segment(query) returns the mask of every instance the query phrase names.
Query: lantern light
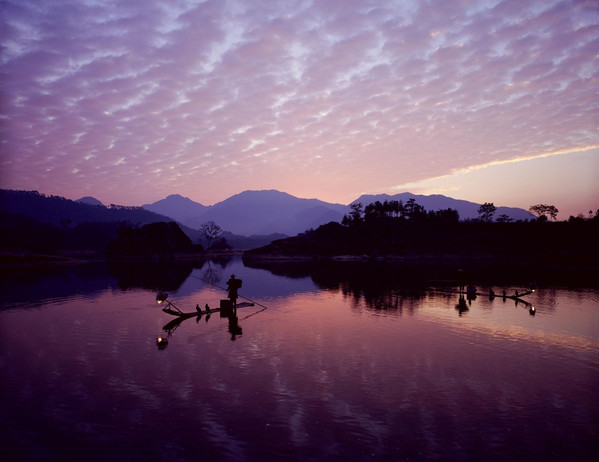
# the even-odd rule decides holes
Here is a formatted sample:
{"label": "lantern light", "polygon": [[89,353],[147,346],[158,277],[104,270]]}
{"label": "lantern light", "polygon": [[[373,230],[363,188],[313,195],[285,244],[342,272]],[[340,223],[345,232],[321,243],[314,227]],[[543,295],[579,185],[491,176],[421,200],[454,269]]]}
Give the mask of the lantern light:
{"label": "lantern light", "polygon": [[168,293],[160,291],[159,291],[156,296],[156,300],[158,304],[160,304],[167,300],[168,296]]}

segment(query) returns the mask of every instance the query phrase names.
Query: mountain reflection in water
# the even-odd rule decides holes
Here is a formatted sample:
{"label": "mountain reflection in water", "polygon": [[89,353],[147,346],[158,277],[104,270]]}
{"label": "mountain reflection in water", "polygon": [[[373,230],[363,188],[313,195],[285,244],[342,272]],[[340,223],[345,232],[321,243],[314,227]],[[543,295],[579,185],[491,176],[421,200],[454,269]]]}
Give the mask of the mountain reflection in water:
{"label": "mountain reflection in water", "polygon": [[[235,259],[185,263],[163,262],[146,268],[72,267],[24,274],[0,282],[9,294],[0,311],[0,362],[4,372],[0,387],[0,437],[3,460],[170,460],[276,461],[527,460],[597,461],[599,365],[599,292],[596,288],[555,286],[528,274],[494,274],[492,270],[468,272],[480,292],[521,289],[534,279],[539,289],[524,299],[538,309],[534,317],[525,303],[483,296],[464,301],[468,309],[459,314],[455,266],[346,262],[257,265],[251,268]],[[244,280],[240,294],[265,306],[239,307],[236,319],[217,314],[180,320],[162,312],[156,301],[156,290],[166,290],[174,303],[187,313],[205,305],[216,306],[227,294],[220,288],[232,273]],[[168,348],[158,349],[155,339],[168,336]]]}

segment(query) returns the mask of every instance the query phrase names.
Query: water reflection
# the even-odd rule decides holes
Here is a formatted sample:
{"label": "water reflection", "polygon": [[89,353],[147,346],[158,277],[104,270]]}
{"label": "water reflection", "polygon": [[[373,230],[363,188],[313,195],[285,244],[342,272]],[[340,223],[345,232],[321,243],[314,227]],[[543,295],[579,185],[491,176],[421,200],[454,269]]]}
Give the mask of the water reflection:
{"label": "water reflection", "polygon": [[[468,303],[467,305],[466,300],[463,295],[464,294],[460,294],[459,297],[458,302],[455,307],[461,317],[464,312],[465,312],[469,310]],[[471,302],[470,299],[469,302]]]}
{"label": "water reflection", "polygon": [[[474,268],[464,271],[454,263],[410,263],[379,261],[328,261],[324,262],[292,261],[252,261],[246,263],[249,267],[266,269],[274,274],[290,278],[310,277],[318,288],[335,293],[340,292],[349,300],[353,307],[364,306],[370,310],[402,313],[407,309],[410,313],[418,305],[417,301],[427,296],[436,287],[445,287],[449,293],[459,293],[455,307],[460,317],[466,313],[479,296],[484,296],[491,302],[496,298],[503,301],[510,300],[528,310],[533,317],[537,311],[534,305],[522,297],[535,292],[531,289],[521,289],[517,287],[533,287],[526,283],[530,278],[530,274],[512,280],[506,279],[503,266]],[[472,281],[484,284],[487,288],[480,293]],[[498,296],[490,285],[497,284],[499,292],[503,294]],[[479,303],[484,309],[491,308],[491,304]]]}
{"label": "water reflection", "polygon": [[[166,332],[168,337],[171,337],[175,331],[184,321],[189,319],[193,319],[194,318],[180,317],[176,317],[163,326],[162,329]],[[196,323],[201,319],[200,315],[195,317]]]}
{"label": "water reflection", "polygon": [[[243,334],[243,330],[239,323],[239,320],[237,310],[233,310],[226,313],[222,311],[220,317],[228,319],[228,327],[227,329],[232,341],[234,341]],[[200,322],[202,315],[188,317],[182,316],[177,317],[164,325],[162,329],[166,332],[167,336],[166,340],[171,337],[172,337],[177,328],[184,322],[194,320],[196,324]],[[211,319],[212,314],[208,313],[203,318],[207,322]],[[159,343],[159,347],[166,347],[167,343]]]}
{"label": "water reflection", "polygon": [[125,290],[136,288],[141,288],[151,290],[162,290],[169,291],[178,289],[190,275],[196,266],[203,264],[203,262],[182,261],[151,261],[139,260],[137,261],[109,261],[107,265],[109,273],[117,279],[119,288]]}
{"label": "water reflection", "polygon": [[[481,306],[490,308],[495,300],[498,299],[502,300],[504,304],[508,301],[512,301],[515,307],[520,306],[528,310],[530,315],[534,316],[536,313],[536,308],[532,303],[522,298],[533,293],[534,291],[521,292],[521,295],[518,295],[518,289],[513,296],[507,296],[505,290],[503,290],[503,296],[497,297],[491,287],[488,294],[478,292],[476,288],[470,284],[468,292],[464,292],[458,291],[458,301],[454,308],[458,311],[460,317],[468,311],[472,305],[473,301],[476,301],[479,296],[486,296],[490,303]],[[440,290],[441,293],[452,293],[455,291],[446,291]]]}
{"label": "water reflection", "polygon": [[[196,303],[196,311],[190,312],[183,312],[173,303],[168,298],[168,294],[163,292],[159,292],[155,299],[160,303],[165,303],[169,304],[161,311],[176,317],[166,324],[161,328],[167,333],[166,338],[159,337],[157,343],[160,349],[164,349],[168,344],[168,340],[181,325],[186,320],[194,320],[197,325],[203,317],[206,324],[214,313],[218,313],[220,318],[226,318],[228,321],[228,331],[231,336],[231,340],[234,341],[243,334],[243,330],[240,325],[237,312],[238,308],[254,307],[254,302],[244,302],[234,305],[227,300],[221,300],[221,304],[219,308],[212,308],[206,303],[203,311]],[[252,316],[267,309],[265,305],[260,305],[261,308],[257,311],[244,317],[244,319]]]}
{"label": "water reflection", "polygon": [[2,271],[0,279],[0,290],[2,294],[0,305],[4,308],[23,308],[36,307],[46,303],[51,303],[77,295],[87,297],[92,297],[108,289],[118,290],[118,282],[108,271],[104,262],[81,265],[59,265],[12,268],[8,271]]}
{"label": "water reflection", "polygon": [[[6,460],[198,460],[198,450],[206,460],[260,461],[349,460],[595,460],[599,406],[596,399],[599,364],[597,320],[599,292],[543,289],[525,301],[539,304],[539,315],[533,318],[522,301],[478,296],[460,318],[454,307],[461,302],[459,293],[430,290],[435,287],[453,287],[453,272],[411,271],[378,265],[289,269],[288,276],[247,268],[234,259],[224,266],[212,263],[225,277],[234,272],[245,280],[242,293],[264,305],[239,308],[235,316],[193,315],[194,307],[224,297],[226,293],[192,276],[169,293],[176,305],[194,316],[182,320],[162,312],[155,302],[156,293],[146,289],[121,290],[112,275],[103,275],[115,284],[92,297],[73,294],[33,313],[26,309],[0,311],[0,362],[8,373],[0,383],[0,440]],[[205,276],[206,262],[193,268],[191,275]],[[166,338],[168,347],[159,348],[157,337]],[[396,315],[409,308],[409,317]],[[482,295],[492,285],[482,285]]]}
{"label": "water reflection", "polygon": [[138,289],[176,291],[187,281],[192,273],[197,271],[207,283],[217,283],[223,278],[224,270],[236,260],[231,257],[194,260],[152,260],[96,262],[81,264],[38,266],[5,269],[0,272],[0,290],[3,295],[0,305],[4,308],[39,305],[67,298],[77,294],[87,297],[92,297],[108,289],[115,290],[127,290]]}
{"label": "water reflection", "polygon": [[[417,300],[425,296],[430,282],[439,275],[428,267],[423,268],[384,262],[373,263],[369,262],[349,262],[327,261],[318,263],[308,262],[255,262],[249,263],[250,267],[267,269],[274,274],[292,278],[310,277],[317,287],[324,290],[341,293],[355,305],[364,303],[369,309],[385,311],[403,311],[406,299]],[[414,305],[408,304],[408,308]]]}
{"label": "water reflection", "polygon": [[225,270],[233,261],[233,257],[214,257],[206,262],[200,269],[200,279],[214,285],[220,285],[225,277]]}
{"label": "water reflection", "polygon": [[111,274],[116,277],[120,288],[124,290],[131,288],[142,288],[152,290],[177,291],[193,273],[195,277],[209,284],[218,285],[224,277],[225,269],[234,262],[234,257],[230,256],[186,260],[158,260],[108,261],[108,268]]}
{"label": "water reflection", "polygon": [[228,330],[231,335],[231,340],[234,341],[238,337],[242,335],[243,331],[239,324],[239,320],[237,315],[237,311],[236,309],[228,315]]}

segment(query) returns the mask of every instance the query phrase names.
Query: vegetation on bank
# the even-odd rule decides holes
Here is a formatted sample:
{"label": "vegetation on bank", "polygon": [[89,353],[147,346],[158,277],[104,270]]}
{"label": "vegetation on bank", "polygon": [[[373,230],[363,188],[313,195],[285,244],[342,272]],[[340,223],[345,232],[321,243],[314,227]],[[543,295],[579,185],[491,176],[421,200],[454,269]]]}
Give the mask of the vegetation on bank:
{"label": "vegetation on bank", "polygon": [[[33,191],[0,190],[0,252],[7,254],[29,254],[78,255],[104,257],[112,240],[119,237],[118,230],[123,227],[138,229],[143,225],[161,222],[171,222],[172,219],[138,207],[92,205],[66,199],[59,196],[49,196]],[[247,249],[262,246],[277,238],[288,237],[280,234],[267,236],[238,236],[223,230],[215,222],[206,222],[198,229],[192,229],[179,224],[180,229],[196,244],[202,245],[209,254],[229,252],[233,249]]]}
{"label": "vegetation on bank", "polygon": [[127,226],[122,226],[118,229],[116,238],[110,241],[107,251],[108,257],[133,256],[163,255],[176,254],[201,254],[204,250],[202,246],[198,244],[193,244],[191,240],[181,229],[175,222],[160,222],[145,225],[139,228]]}
{"label": "vegetation on bank", "polygon": [[492,204],[481,205],[481,220],[460,222],[457,211],[451,209],[427,212],[415,202],[410,201],[406,204],[376,203],[363,207],[359,204],[352,206],[352,211],[344,217],[342,224],[332,222],[294,237],[275,241],[264,247],[245,252],[244,259],[271,257],[330,257],[343,255],[392,256],[404,257],[441,256],[537,258],[558,263],[598,265],[599,257],[597,238],[599,231],[599,212],[590,218],[572,217],[566,222],[548,222],[546,218],[525,222],[491,221]]}
{"label": "vegetation on bank", "polygon": [[42,222],[25,215],[0,212],[0,219],[2,223],[0,230],[0,251],[7,252],[23,252],[52,254],[89,252],[99,254],[105,254],[109,243],[117,234],[117,230],[126,223],[120,222],[84,222],[70,227],[65,223],[56,225],[46,222]]}
{"label": "vegetation on bank", "polygon": [[516,222],[504,215],[495,218],[496,208],[491,202],[480,205],[478,220],[461,221],[457,211],[452,209],[427,211],[413,200],[376,202],[367,205],[353,204],[341,223],[332,222],[290,238],[273,240],[274,236],[236,236],[224,232],[215,222],[206,222],[190,236],[190,230],[173,223],[166,223],[167,218],[136,208],[91,206],[52,196],[45,196],[38,193],[0,190],[0,251],[8,256],[22,254],[105,256],[197,255],[202,252],[221,253],[236,248],[260,247],[246,252],[246,258],[287,257],[380,256],[416,257],[463,256],[469,257],[502,256],[521,258],[533,256],[549,260],[597,265],[598,257],[596,237],[599,233],[599,212],[570,218],[563,222],[556,221],[558,210],[554,206],[543,204],[532,205],[529,210],[538,216],[537,220]]}
{"label": "vegetation on bank", "polygon": [[31,254],[89,256],[105,257],[154,255],[161,254],[198,254],[205,251],[200,244],[194,244],[175,222],[159,222],[139,226],[124,222],[84,222],[73,226],[61,225],[56,226],[49,223],[43,223],[30,217],[23,215],[0,212],[0,218],[3,224],[0,228],[0,251],[9,254]]}
{"label": "vegetation on bank", "polygon": [[112,204],[106,207],[99,205],[91,205],[70,200],[63,197],[43,194],[36,191],[20,191],[0,189],[0,209],[7,214],[24,215],[34,218],[40,222],[62,227],[70,227],[84,223],[120,223],[124,222],[144,224],[166,220],[169,218],[138,207],[124,206]]}

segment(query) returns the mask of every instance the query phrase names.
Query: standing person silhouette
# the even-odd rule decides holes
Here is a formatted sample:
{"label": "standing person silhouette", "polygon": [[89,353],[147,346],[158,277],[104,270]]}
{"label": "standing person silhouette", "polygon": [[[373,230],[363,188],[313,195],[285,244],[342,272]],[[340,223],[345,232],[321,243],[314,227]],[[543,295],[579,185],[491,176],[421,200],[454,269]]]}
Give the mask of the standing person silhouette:
{"label": "standing person silhouette", "polygon": [[231,301],[234,308],[236,309],[237,305],[238,291],[242,284],[242,280],[236,278],[233,273],[230,278],[227,282],[228,290],[228,296]]}

